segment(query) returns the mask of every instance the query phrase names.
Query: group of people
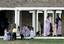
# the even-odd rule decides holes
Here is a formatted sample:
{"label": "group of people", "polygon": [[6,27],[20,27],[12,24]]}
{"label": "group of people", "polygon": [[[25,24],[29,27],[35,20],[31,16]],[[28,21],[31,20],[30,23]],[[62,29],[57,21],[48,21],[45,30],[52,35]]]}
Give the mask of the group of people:
{"label": "group of people", "polygon": [[[33,38],[36,34],[34,31],[33,27],[31,26],[25,25],[24,24],[20,30],[20,26],[19,28],[18,26],[20,34],[22,40],[23,39],[25,38],[23,37],[29,37]],[[44,27],[43,36],[52,36],[53,34],[53,30],[55,30],[51,28],[53,28],[51,20],[51,16],[48,15],[46,20],[45,23]],[[12,40],[10,39],[16,40],[16,33],[17,31],[16,26],[13,26],[13,27],[10,31],[10,27],[9,30],[7,27],[4,31],[4,40]],[[55,20],[56,30],[56,34],[53,36],[62,36],[61,27],[61,19],[58,14],[57,17]]]}
{"label": "group of people", "polygon": [[43,36],[52,36],[54,32],[53,31],[53,30],[57,32],[53,35],[56,36],[62,36],[61,27],[61,19],[58,14],[57,17],[55,20],[56,30],[54,29],[53,28],[51,20],[53,20],[50,18],[52,17],[48,15],[45,22],[44,28],[44,32]]}
{"label": "group of people", "polygon": [[4,33],[4,38],[2,39],[7,40],[16,40],[16,34],[17,30],[15,26],[14,25],[12,29],[8,28],[5,28]]}
{"label": "group of people", "polygon": [[35,35],[35,33],[33,27],[31,26],[24,25],[22,28],[21,33],[20,31],[21,39],[24,39],[24,37],[29,37],[33,38]]}
{"label": "group of people", "polygon": [[[33,38],[35,35],[35,33],[32,26],[30,26],[24,25],[21,30],[19,26],[18,28],[20,33],[21,39],[24,39],[24,37],[29,37]],[[16,37],[17,30],[15,26],[10,30],[11,29],[5,29],[4,32],[4,40],[16,40],[17,35]]]}

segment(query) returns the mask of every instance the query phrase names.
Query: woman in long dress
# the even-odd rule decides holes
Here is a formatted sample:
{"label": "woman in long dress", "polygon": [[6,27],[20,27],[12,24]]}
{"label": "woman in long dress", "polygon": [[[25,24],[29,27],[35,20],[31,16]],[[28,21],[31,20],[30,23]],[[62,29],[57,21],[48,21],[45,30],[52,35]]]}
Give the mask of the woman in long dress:
{"label": "woman in long dress", "polygon": [[5,29],[4,32],[4,38],[2,39],[7,40],[8,40],[7,29]]}
{"label": "woman in long dress", "polygon": [[44,34],[42,35],[46,36],[50,35],[50,26],[51,20],[51,16],[47,16],[47,18],[45,22],[44,29]]}
{"label": "woman in long dress", "polygon": [[57,15],[56,22],[56,32],[57,36],[61,36],[62,35],[61,28],[61,18],[58,16]]}

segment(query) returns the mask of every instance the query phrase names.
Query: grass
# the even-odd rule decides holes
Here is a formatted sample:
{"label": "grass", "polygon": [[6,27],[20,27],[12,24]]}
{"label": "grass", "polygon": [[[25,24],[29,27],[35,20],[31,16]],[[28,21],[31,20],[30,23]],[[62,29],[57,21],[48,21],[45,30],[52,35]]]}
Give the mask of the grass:
{"label": "grass", "polygon": [[32,40],[34,39],[28,40],[19,40],[9,41],[5,41],[1,39],[0,40],[0,44],[64,44],[64,40],[60,40],[62,39],[58,40],[55,39],[51,40],[52,39],[45,40],[44,39],[38,40]]}

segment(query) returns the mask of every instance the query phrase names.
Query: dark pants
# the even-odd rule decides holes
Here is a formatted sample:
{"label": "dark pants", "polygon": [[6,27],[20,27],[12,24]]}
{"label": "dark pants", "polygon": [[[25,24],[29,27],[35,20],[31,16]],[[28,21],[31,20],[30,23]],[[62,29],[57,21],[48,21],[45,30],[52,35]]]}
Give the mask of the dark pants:
{"label": "dark pants", "polygon": [[24,40],[24,38],[23,34],[20,34],[22,40],[23,38]]}
{"label": "dark pants", "polygon": [[13,40],[16,40],[16,33],[13,33]]}
{"label": "dark pants", "polygon": [[56,36],[60,36],[59,37],[63,35],[59,34]]}
{"label": "dark pants", "polygon": [[48,36],[52,36],[53,35],[52,24],[51,22],[50,25],[50,35]]}
{"label": "dark pants", "polygon": [[11,40],[11,33],[9,31],[7,34],[8,38],[8,40]]}

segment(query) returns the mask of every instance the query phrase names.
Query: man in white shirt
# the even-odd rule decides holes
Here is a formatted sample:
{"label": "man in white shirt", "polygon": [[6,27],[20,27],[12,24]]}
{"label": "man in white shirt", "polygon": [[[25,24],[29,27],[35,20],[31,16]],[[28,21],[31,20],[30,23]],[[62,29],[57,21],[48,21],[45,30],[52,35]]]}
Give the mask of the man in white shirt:
{"label": "man in white shirt", "polygon": [[14,27],[12,31],[13,33],[13,39],[16,40],[16,35],[17,29]]}

